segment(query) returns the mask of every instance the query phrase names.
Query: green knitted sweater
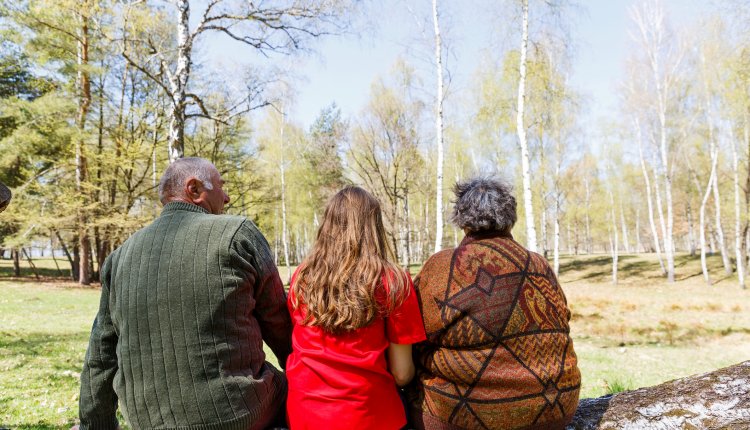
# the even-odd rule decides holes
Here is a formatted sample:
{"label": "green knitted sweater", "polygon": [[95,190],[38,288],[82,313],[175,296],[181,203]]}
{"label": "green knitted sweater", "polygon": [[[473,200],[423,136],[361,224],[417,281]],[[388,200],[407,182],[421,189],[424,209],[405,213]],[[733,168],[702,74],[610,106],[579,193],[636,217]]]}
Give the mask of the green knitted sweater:
{"label": "green knitted sweater", "polygon": [[114,429],[117,424],[115,416],[117,404],[132,428],[227,429],[261,428],[268,424],[286,400],[286,382],[282,373],[264,361],[263,340],[269,345],[283,367],[291,350],[291,325],[282,284],[266,241],[252,222],[242,217],[210,214],[196,205],[173,201],[165,206],[159,218],[132,236],[106,259],[101,271],[102,289],[99,311],[94,322],[81,376],[80,415],[82,429]]}

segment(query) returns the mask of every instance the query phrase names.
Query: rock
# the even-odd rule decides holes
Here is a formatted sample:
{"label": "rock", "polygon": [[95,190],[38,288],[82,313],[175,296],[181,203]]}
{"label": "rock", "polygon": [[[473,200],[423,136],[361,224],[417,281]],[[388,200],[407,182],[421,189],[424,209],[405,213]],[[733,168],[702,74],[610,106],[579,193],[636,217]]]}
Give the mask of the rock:
{"label": "rock", "polygon": [[631,430],[640,429],[750,429],[750,360],[736,365],[708,373],[675,380],[659,385],[592,399],[582,399],[573,420],[566,430],[621,429]]}
{"label": "rock", "polygon": [[7,207],[10,202],[12,195],[11,190],[0,181],[0,212],[3,212]]}

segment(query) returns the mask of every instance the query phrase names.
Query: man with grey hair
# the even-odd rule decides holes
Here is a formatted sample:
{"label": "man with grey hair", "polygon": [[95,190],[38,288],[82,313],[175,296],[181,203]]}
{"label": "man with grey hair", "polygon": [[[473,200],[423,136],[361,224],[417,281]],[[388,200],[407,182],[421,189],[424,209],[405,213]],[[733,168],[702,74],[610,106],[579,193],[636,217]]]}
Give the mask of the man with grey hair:
{"label": "man with grey hair", "polygon": [[580,375],[568,325],[570,314],[564,294],[553,271],[543,256],[529,251],[513,239],[511,231],[516,221],[516,201],[508,184],[492,178],[476,178],[456,184],[453,222],[467,234],[457,248],[440,251],[427,260],[415,281],[428,340],[414,347],[418,378],[410,394],[410,416],[416,428],[445,430],[484,428],[501,429],[563,429],[572,418],[577,406],[580,386]]}
{"label": "man with grey hair", "polygon": [[118,405],[131,428],[200,429],[260,429],[283,421],[287,385],[284,374],[265,360],[263,342],[267,342],[283,369],[291,349],[291,321],[287,310],[285,293],[266,240],[251,221],[243,217],[222,215],[229,198],[223,190],[224,180],[211,162],[201,158],[182,158],[167,167],[159,185],[159,197],[164,206],[162,213],[153,223],[135,233],[106,259],[101,271],[102,289],[99,311],[94,322],[81,376],[80,411],[81,429],[114,429],[118,427],[116,412]]}

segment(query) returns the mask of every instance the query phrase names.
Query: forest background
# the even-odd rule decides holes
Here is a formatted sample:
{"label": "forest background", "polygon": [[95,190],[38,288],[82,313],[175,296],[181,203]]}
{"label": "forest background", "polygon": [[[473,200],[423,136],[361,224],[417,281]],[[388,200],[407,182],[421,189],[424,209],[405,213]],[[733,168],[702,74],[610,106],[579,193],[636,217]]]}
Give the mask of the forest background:
{"label": "forest background", "polygon": [[[80,285],[95,285],[103,259],[136,230],[149,223],[160,211],[156,188],[161,172],[178,156],[202,156],[214,162],[227,182],[228,213],[249,216],[267,237],[284,279],[312,246],[327,197],[347,183],[363,185],[381,200],[391,244],[401,264],[417,268],[433,251],[456,245],[464,235],[450,224],[452,183],[478,174],[499,176],[515,185],[520,217],[513,234],[519,242],[547,257],[561,277],[574,311],[573,329],[583,358],[592,358],[602,366],[583,374],[610,381],[586,393],[638,386],[677,374],[655,367],[648,378],[631,383],[624,364],[581,340],[593,335],[610,347],[669,345],[682,348],[651,354],[649,360],[679,360],[696,345],[712,343],[726,365],[747,351],[725,349],[750,335],[745,285],[750,237],[750,2],[739,0],[690,3],[696,10],[685,12],[686,2],[625,1],[626,38],[620,76],[609,88],[611,107],[582,90],[574,78],[577,55],[585,55],[591,41],[576,39],[574,29],[588,18],[588,9],[603,5],[550,0],[396,2],[187,0],[4,0],[0,2],[0,181],[12,188],[14,201],[0,217],[0,254],[5,298],[0,301],[0,347],[11,353],[0,365],[23,381],[33,363],[14,354],[16,338],[22,351],[29,334],[21,329],[31,305],[49,296],[21,280],[55,281],[64,277]],[[373,77],[366,92],[341,78],[340,86],[360,95],[361,104],[308,90],[317,80],[305,71],[319,71],[331,40],[359,40],[359,50],[378,52],[390,36],[386,22],[408,28],[388,71]],[[70,343],[64,372],[80,367],[82,335],[75,327],[72,338],[42,337]],[[0,385],[0,404],[12,404],[22,385]],[[12,412],[8,422],[21,422],[21,412]],[[717,344],[715,336],[730,336]]]}
{"label": "forest background", "polygon": [[[355,33],[374,34],[376,5],[338,1],[253,4],[228,0],[151,2],[147,1],[5,1],[2,11],[0,179],[14,190],[15,203],[0,219],[0,241],[15,262],[32,256],[34,248],[62,251],[72,278],[85,285],[97,279],[100,263],[119,243],[159,213],[156,185],[160,174],[175,156],[203,156],[213,161],[224,175],[232,201],[226,211],[251,217],[268,237],[278,264],[295,265],[311,246],[327,196],[347,182],[361,184],[377,195],[383,204],[391,245],[404,265],[423,261],[432,251],[457,244],[462,234],[448,223],[450,184],[475,174],[498,174],[516,184],[520,218],[514,234],[522,243],[550,258],[558,268],[560,253],[609,252],[613,257],[613,282],[617,282],[617,253],[655,252],[668,281],[675,279],[674,252],[721,254],[726,274],[736,273],[743,288],[750,233],[748,211],[750,200],[750,92],[749,4],[741,1],[722,1],[691,24],[672,29],[664,4],[650,0],[629,6],[629,42],[622,81],[617,83],[618,113],[602,120],[586,112],[588,98],[569,83],[577,43],[569,31],[587,10],[569,2],[508,1],[500,5],[465,3],[490,16],[503,17],[503,26],[487,29],[486,47],[476,65],[456,64],[448,29],[460,4],[386,4],[393,9],[381,13],[412,16],[415,33],[387,75],[374,77],[366,104],[357,112],[344,112],[334,104],[323,104],[309,128],[299,124],[292,115],[297,89],[306,85],[294,59],[313,50],[319,38],[350,37]],[[211,70],[208,50],[230,45],[235,57],[248,56],[227,78]],[[474,69],[457,91],[452,87],[452,68]],[[705,282],[712,282],[704,263]]]}

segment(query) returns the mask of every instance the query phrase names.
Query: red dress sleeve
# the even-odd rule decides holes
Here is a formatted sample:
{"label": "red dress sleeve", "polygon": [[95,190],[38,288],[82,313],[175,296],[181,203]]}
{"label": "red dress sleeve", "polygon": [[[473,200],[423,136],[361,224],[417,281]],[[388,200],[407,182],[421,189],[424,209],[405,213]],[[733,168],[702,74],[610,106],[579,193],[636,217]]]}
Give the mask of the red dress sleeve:
{"label": "red dress sleeve", "polygon": [[412,344],[426,340],[425,332],[421,313],[419,307],[414,285],[410,276],[406,273],[407,279],[408,296],[400,305],[394,309],[392,313],[385,318],[386,336],[390,343],[401,344]]}

